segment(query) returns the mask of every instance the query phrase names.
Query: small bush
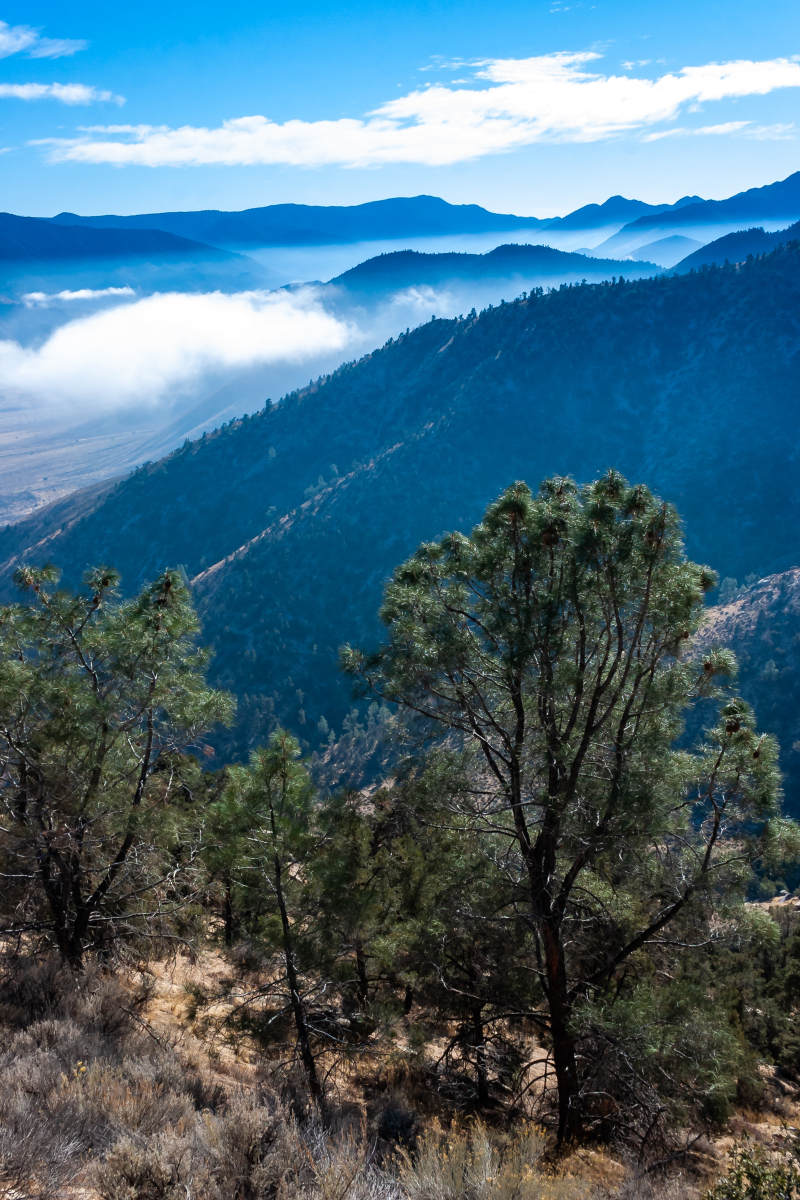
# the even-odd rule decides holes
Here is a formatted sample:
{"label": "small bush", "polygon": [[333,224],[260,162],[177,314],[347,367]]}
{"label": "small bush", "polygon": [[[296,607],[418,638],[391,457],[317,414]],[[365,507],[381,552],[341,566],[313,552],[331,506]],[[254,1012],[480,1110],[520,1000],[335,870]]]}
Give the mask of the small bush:
{"label": "small bush", "polygon": [[706,1193],[705,1200],[795,1200],[800,1194],[800,1173],[793,1157],[785,1156],[781,1162],[772,1162],[764,1149],[758,1146],[752,1148],[739,1144],[733,1148],[731,1165],[728,1174]]}
{"label": "small bush", "polygon": [[540,1161],[544,1148],[544,1138],[540,1131],[530,1128],[505,1140],[491,1139],[485,1127],[477,1121],[469,1130],[445,1140],[429,1134],[420,1139],[416,1158],[402,1151],[399,1162],[399,1179],[409,1200],[576,1200],[586,1194],[587,1189],[580,1181],[567,1177],[556,1177],[541,1168]]}

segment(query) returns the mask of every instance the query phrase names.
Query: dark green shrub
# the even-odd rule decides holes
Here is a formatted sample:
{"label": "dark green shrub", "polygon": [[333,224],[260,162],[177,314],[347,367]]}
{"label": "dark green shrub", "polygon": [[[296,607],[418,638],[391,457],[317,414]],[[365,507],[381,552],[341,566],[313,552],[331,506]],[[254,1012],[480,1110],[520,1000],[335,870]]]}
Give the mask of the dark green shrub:
{"label": "dark green shrub", "polygon": [[772,1162],[763,1148],[737,1145],[732,1154],[732,1162],[728,1174],[706,1193],[705,1200],[795,1200],[800,1193],[800,1175],[794,1157],[786,1157],[777,1163]]}

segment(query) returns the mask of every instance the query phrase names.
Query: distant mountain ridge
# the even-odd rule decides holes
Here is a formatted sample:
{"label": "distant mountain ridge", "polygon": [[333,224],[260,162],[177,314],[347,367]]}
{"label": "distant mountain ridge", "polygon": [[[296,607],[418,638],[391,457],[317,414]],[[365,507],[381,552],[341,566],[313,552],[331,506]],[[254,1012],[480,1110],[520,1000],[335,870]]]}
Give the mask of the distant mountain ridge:
{"label": "distant mountain ridge", "polygon": [[695,239],[689,238],[678,234],[674,234],[636,248],[636,259],[652,259],[658,262],[664,267],[670,269],[675,264],[696,250],[702,249],[703,243]]}
{"label": "distant mountain ridge", "polygon": [[18,216],[0,212],[0,262],[31,262],[75,259],[155,256],[201,258],[215,261],[235,258],[230,252],[157,229],[128,229],[61,226],[45,219]]}
{"label": "distant mountain ridge", "polygon": [[[670,227],[712,224],[730,220],[771,219],[780,220],[800,217],[800,170],[785,179],[762,187],[748,189],[724,200],[704,200],[683,206],[678,210],[670,212]],[[659,214],[645,214],[626,225],[627,230],[646,230],[659,225]]]}
{"label": "distant mountain ridge", "polygon": [[129,592],[167,565],[181,564],[194,582],[205,637],[215,649],[212,677],[241,697],[237,727],[216,740],[220,759],[244,754],[280,719],[314,749],[319,719],[340,730],[350,707],[349,686],[338,674],[335,650],[345,640],[368,645],[381,635],[376,613],[386,575],[419,544],[449,529],[469,529],[501,488],[518,477],[536,485],[545,475],[570,472],[582,481],[613,465],[676,504],[686,523],[689,554],[735,577],[783,571],[797,563],[800,521],[795,449],[800,433],[800,248],[795,246],[743,265],[623,283],[568,286],[456,320],[433,320],[247,419],[237,420],[112,485],[63,500],[0,533],[2,587],[12,597],[11,570],[22,561],[58,563],[73,584],[93,561],[116,565]]}
{"label": "distant mountain ridge", "polygon": [[84,217],[64,212],[52,219],[54,224],[91,226],[98,228],[159,228],[169,232],[219,244],[249,246],[315,245],[449,234],[467,234],[541,228],[546,222],[536,218],[491,213],[477,205],[452,205],[436,197],[419,196],[408,198],[394,198],[351,206],[314,206],[298,204],[280,204],[234,212],[212,210],[138,215]]}
{"label": "distant mountain ridge", "polygon": [[698,196],[686,196],[671,205],[655,205],[636,200],[630,200],[620,195],[616,195],[611,197],[602,204],[592,204],[586,205],[562,217],[553,218],[548,221],[546,227],[550,229],[567,230],[577,230],[599,228],[622,221],[629,222],[641,216],[670,212],[691,204],[703,203],[702,198]]}
{"label": "distant mountain ridge", "polygon": [[699,240],[706,242],[747,226],[759,225],[763,222],[795,223],[800,217],[800,170],[783,180],[762,187],[749,189],[723,200],[708,200],[682,205],[674,210],[645,214],[622,226],[618,231],[594,248],[593,253],[614,257],[635,256],[644,247],[669,235],[691,233]]}
{"label": "distant mountain ridge", "polygon": [[48,220],[54,225],[101,229],[158,230],[184,238],[222,247],[313,246],[434,236],[550,230],[558,234],[619,226],[616,232],[593,250],[609,260],[629,257],[631,247],[697,227],[786,219],[790,223],[800,218],[800,171],[787,178],[719,201],[688,195],[671,204],[652,204],[615,194],[601,204],[587,204],[562,217],[538,218],[491,212],[475,204],[454,205],[434,196],[397,197],[350,206],[317,206],[298,204],[277,204],[237,211],[208,210],[124,215],[80,215],[64,212]]}
{"label": "distant mountain ridge", "polygon": [[583,254],[565,252],[542,245],[509,245],[500,246],[485,254],[453,253],[424,253],[408,250],[386,253],[367,260],[331,280],[331,284],[359,291],[377,291],[423,285],[434,286],[452,280],[471,280],[497,278],[545,278],[598,280],[625,272],[629,275],[648,275],[660,271],[660,267],[654,263],[596,259]]}
{"label": "distant mountain ridge", "polygon": [[55,224],[104,228],[157,229],[219,245],[258,246],[310,245],[462,234],[497,233],[527,229],[592,229],[628,221],[644,213],[659,213],[695,201],[699,197],[685,197],[674,205],[653,205],[615,195],[602,204],[587,205],[566,216],[543,219],[494,213],[474,204],[454,205],[434,196],[423,196],[389,199],[351,206],[314,206],[298,204],[279,204],[233,212],[211,210],[131,215],[80,216],[64,212],[51,219]]}

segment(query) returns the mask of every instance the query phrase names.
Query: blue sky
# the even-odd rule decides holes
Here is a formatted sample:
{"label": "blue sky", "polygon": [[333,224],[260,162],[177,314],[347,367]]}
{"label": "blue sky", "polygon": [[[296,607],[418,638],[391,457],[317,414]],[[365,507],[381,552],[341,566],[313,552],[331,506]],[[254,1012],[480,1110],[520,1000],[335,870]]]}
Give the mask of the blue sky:
{"label": "blue sky", "polygon": [[338,205],[423,192],[521,214],[552,215],[619,192],[653,202],[671,201],[688,192],[716,198],[784,177],[800,167],[800,13],[795,0],[756,6],[742,0],[596,0],[502,0],[381,5],[352,3],[151,3],[121,6],[77,1],[73,3],[6,4],[0,11],[0,209],[35,215],[242,207],[286,201]]}

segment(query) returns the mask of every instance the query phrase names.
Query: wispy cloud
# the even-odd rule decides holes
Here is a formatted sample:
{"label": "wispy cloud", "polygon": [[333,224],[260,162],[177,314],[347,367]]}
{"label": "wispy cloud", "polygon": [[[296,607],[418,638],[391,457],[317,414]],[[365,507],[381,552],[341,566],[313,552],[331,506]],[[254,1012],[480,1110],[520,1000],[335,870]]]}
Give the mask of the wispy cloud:
{"label": "wispy cloud", "polygon": [[14,98],[26,101],[32,101],[44,99],[54,99],[69,106],[85,105],[97,102],[110,102],[120,105],[125,104],[125,98],[108,91],[77,83],[65,84],[56,83],[48,84],[32,83],[18,84],[0,83],[0,98]]}
{"label": "wispy cloud", "polygon": [[47,307],[56,302],[93,301],[106,298],[126,296],[132,297],[136,294],[130,286],[122,287],[109,287],[101,289],[90,289],[64,290],[57,293],[33,292],[22,295],[22,300],[26,307]]}
{"label": "wispy cloud", "polygon": [[24,347],[14,340],[0,340],[0,387],[42,405],[75,405],[83,409],[107,409],[134,404],[154,405],[177,391],[189,389],[206,373],[280,362],[301,362],[325,352],[340,351],[353,336],[349,322],[324,311],[313,289],[292,292],[252,292],[233,294],[157,294],[73,320],[58,328],[39,348]]}
{"label": "wispy cloud", "polygon": [[752,121],[735,121],[714,125],[694,128],[686,127],[675,127],[645,135],[644,141],[650,142],[670,137],[721,135],[726,136],[735,135],[758,140],[793,140],[797,134],[794,123],[760,126],[754,125]]}
{"label": "wispy cloud", "polygon": [[626,135],[637,135],[676,119],[682,111],[729,98],[766,94],[776,89],[800,87],[800,56],[758,62],[744,60],[690,67],[652,79],[600,74],[586,68],[601,55],[595,52],[553,54],[525,59],[489,60],[477,65],[470,86],[435,84],[389,101],[361,119],[274,122],[260,115],[231,119],[218,128],[137,126],[122,128],[112,126],[89,137],[50,140],[52,161],[160,166],[279,164],[311,167],[335,164],[354,167],[409,162],[435,166],[455,163],[540,142],[591,142]]}
{"label": "wispy cloud", "polygon": [[38,30],[24,25],[11,26],[6,22],[0,20],[0,59],[24,52],[28,58],[55,58],[71,56],[89,46],[85,39],[55,39],[42,37]]}
{"label": "wispy cloud", "polygon": [[704,126],[695,128],[685,127],[675,127],[665,130],[658,131],[645,135],[643,141],[650,142],[670,137],[702,136],[713,135],[730,135],[741,131],[751,122],[743,121],[733,121],[710,126]]}
{"label": "wispy cloud", "polygon": [[797,133],[796,124],[792,123],[781,123],[765,126],[761,125],[748,127],[743,132],[743,136],[757,140],[795,140]]}

